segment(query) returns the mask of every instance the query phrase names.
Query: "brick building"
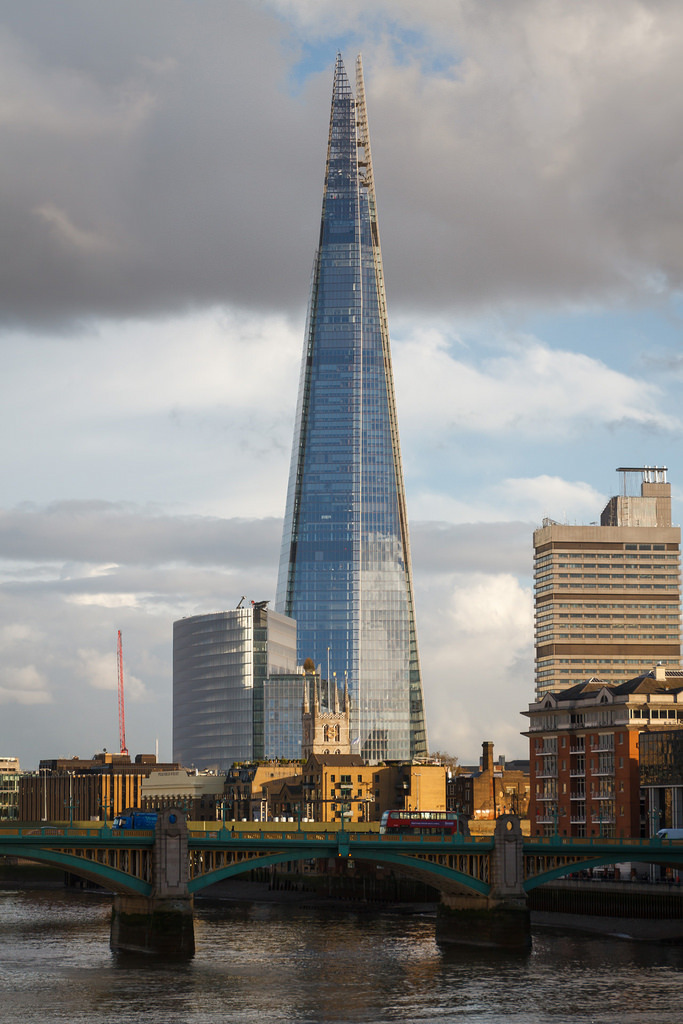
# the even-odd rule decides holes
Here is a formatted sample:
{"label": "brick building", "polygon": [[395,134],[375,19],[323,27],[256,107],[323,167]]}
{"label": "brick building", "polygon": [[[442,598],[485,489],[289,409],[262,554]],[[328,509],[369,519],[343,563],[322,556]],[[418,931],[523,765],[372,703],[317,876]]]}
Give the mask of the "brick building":
{"label": "brick building", "polygon": [[402,763],[368,766],[358,755],[311,754],[306,763],[286,778],[263,784],[261,795],[268,818],[283,817],[296,819],[300,817],[325,822],[360,822],[379,821],[384,811],[389,809],[424,810],[446,810],[446,768],[441,765]]}
{"label": "brick building", "polygon": [[532,835],[556,834],[581,837],[602,836],[624,838],[650,834],[648,811],[641,797],[639,770],[639,743],[642,734],[683,727],[683,670],[658,665],[652,671],[617,685],[594,677],[558,693],[547,693],[524,713],[529,719],[531,796],[529,810]]}
{"label": "brick building", "polygon": [[493,821],[502,813],[513,813],[523,817],[527,815],[530,792],[529,762],[514,762],[506,763],[504,757],[494,761],[494,744],[486,740],[482,745],[482,755],[479,766],[458,768],[447,781],[447,809],[462,813],[470,821]]}

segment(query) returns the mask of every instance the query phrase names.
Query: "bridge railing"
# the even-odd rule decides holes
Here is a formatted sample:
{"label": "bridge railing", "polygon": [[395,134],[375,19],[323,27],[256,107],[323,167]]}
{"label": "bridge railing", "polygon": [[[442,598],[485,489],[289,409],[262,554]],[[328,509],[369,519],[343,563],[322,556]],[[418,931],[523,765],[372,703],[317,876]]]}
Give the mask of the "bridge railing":
{"label": "bridge railing", "polygon": [[278,830],[270,828],[266,829],[240,829],[234,831],[230,828],[206,829],[192,829],[192,823],[188,823],[188,835],[191,843],[200,843],[204,840],[242,843],[246,844],[290,841],[299,843],[314,842],[328,842],[336,844],[341,837],[350,844],[377,843],[390,844],[431,845],[455,847],[459,848],[476,846],[486,848],[493,844],[493,837],[465,836],[461,834],[445,835],[411,835],[407,834],[389,835],[381,835],[376,831],[344,831],[337,829],[290,829]]}
{"label": "bridge railing", "polygon": [[123,837],[128,836],[137,838],[144,837],[154,838],[154,830],[132,830],[112,829],[105,824],[95,823],[91,826],[61,826],[47,824],[39,826],[33,824],[14,827],[0,826],[0,839],[51,838],[100,838]]}
{"label": "bridge railing", "polygon": [[681,844],[681,840],[664,839],[656,836],[650,837],[601,837],[597,836],[583,837],[558,836],[541,836],[524,839],[524,846],[554,846],[561,845],[570,848],[574,847],[583,848],[593,846],[625,846],[631,848],[639,846],[649,848],[662,845],[669,847]]}

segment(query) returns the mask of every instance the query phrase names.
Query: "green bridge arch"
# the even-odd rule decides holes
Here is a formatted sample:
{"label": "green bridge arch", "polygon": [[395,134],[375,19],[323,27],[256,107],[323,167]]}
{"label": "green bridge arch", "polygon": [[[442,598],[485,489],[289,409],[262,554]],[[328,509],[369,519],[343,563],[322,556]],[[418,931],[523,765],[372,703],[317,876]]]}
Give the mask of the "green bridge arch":
{"label": "green bridge arch", "polygon": [[42,847],[17,844],[10,846],[3,844],[0,852],[4,856],[13,856],[63,869],[75,875],[105,886],[115,892],[149,896],[152,892],[152,884],[134,875],[95,860],[90,860],[76,854]]}
{"label": "green bridge arch", "polygon": [[346,856],[340,855],[335,849],[324,854],[314,853],[309,849],[290,850],[281,853],[257,854],[199,875],[188,883],[189,893],[194,894],[218,882],[241,875],[256,868],[265,867],[317,857],[335,858],[341,856],[343,860],[350,859],[397,866],[403,874],[416,877],[437,889],[458,890],[486,896],[491,889],[491,885],[461,871],[419,857],[389,851],[359,850],[354,845]]}

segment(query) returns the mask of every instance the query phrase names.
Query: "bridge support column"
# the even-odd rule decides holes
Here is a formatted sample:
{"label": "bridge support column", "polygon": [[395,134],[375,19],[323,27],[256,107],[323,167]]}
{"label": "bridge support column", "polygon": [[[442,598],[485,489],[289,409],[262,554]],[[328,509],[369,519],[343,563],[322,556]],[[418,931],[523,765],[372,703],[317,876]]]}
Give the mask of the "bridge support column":
{"label": "bridge support column", "polygon": [[151,896],[115,895],[112,915],[110,944],[112,949],[123,951],[142,952],[190,957],[194,954],[193,899],[188,892],[188,841],[185,815],[178,808],[160,812],[157,820],[153,864],[153,890]]}
{"label": "bridge support column", "polygon": [[523,881],[522,835],[519,819],[512,815],[504,815],[497,820],[495,832],[495,847],[492,857],[492,886],[489,895],[443,893],[437,915],[436,936],[438,942],[477,946],[496,947],[514,950],[526,950],[531,946],[530,917]]}

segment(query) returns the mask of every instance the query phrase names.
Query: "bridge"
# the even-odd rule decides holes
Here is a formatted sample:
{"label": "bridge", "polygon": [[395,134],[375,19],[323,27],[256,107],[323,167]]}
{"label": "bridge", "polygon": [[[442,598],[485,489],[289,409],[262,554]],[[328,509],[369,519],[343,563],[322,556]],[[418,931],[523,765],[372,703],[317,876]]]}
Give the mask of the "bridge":
{"label": "bridge", "polygon": [[160,813],[155,831],[118,830],[98,822],[71,825],[14,823],[0,827],[0,854],[46,863],[100,884],[115,894],[112,933],[113,947],[193,953],[192,898],[206,887],[257,868],[312,859],[357,860],[392,866],[399,874],[422,880],[441,892],[437,936],[454,941],[466,934],[468,942],[489,945],[526,946],[529,940],[527,893],[544,883],[588,868],[628,862],[683,866],[683,843],[674,840],[547,837],[523,839],[518,818],[508,814],[498,819],[494,836],[484,838],[460,835],[381,835],[372,831],[350,831],[323,824],[261,825],[207,828],[204,823],[186,822],[182,811]]}

